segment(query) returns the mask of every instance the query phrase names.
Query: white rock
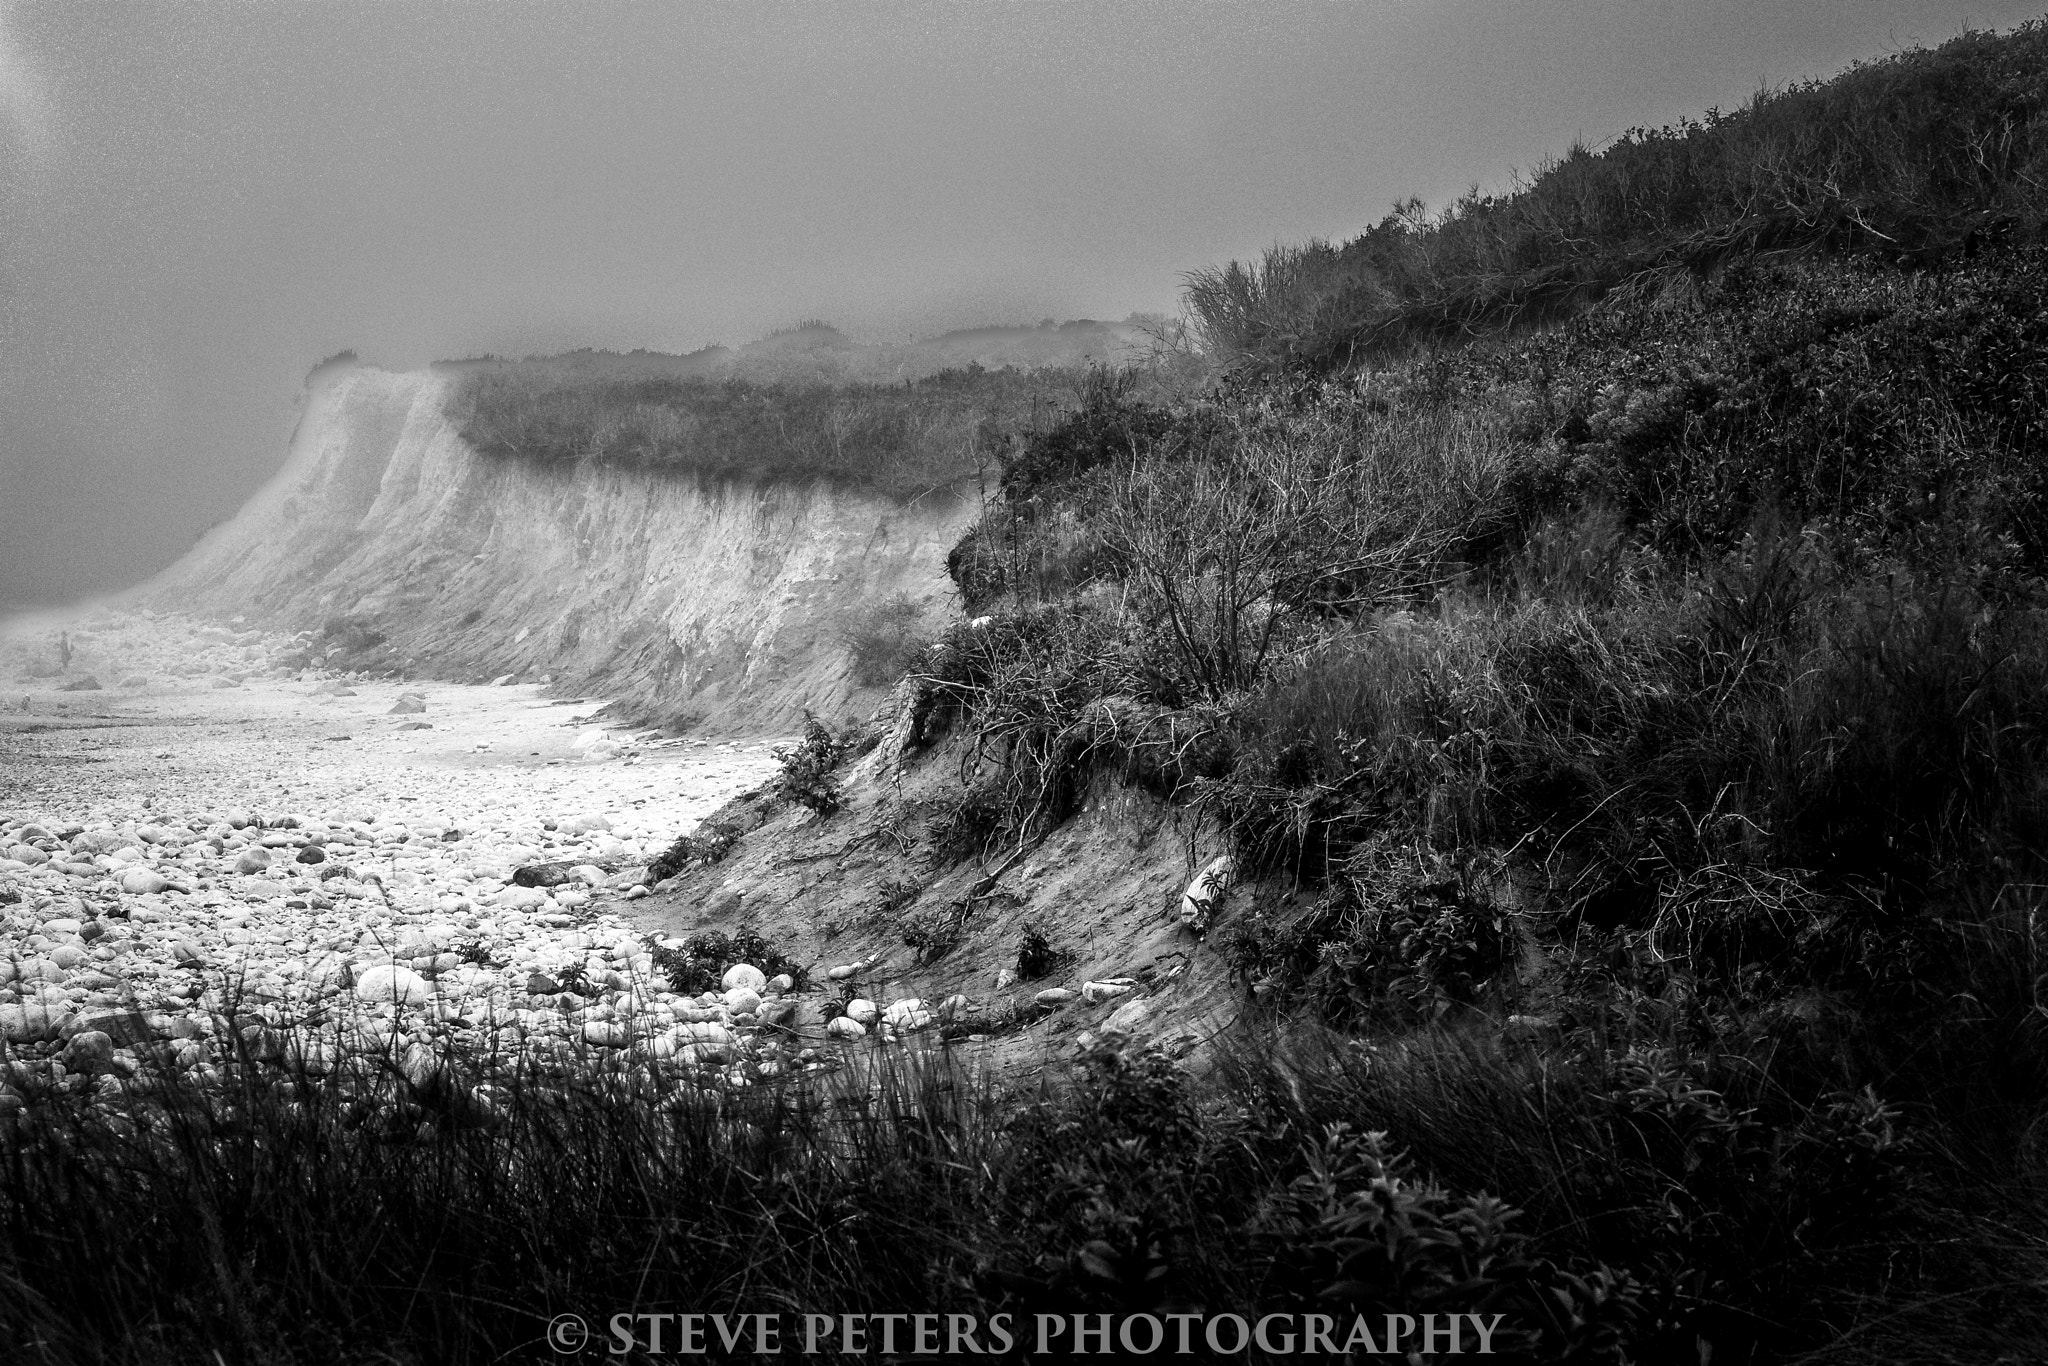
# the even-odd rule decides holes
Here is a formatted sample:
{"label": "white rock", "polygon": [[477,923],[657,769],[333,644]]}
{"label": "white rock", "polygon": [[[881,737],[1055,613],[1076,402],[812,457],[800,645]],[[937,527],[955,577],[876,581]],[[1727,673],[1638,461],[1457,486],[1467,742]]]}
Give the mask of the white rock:
{"label": "white rock", "polygon": [[899,1032],[912,1032],[928,1028],[932,1022],[932,1015],[920,998],[906,998],[891,1003],[883,1013],[882,1022],[888,1027]]}
{"label": "white rock", "polygon": [[131,868],[124,871],[117,881],[122,892],[133,895],[142,895],[160,893],[168,889],[171,885],[168,879],[153,870],[145,868]]}
{"label": "white rock", "polygon": [[844,980],[857,974],[861,969],[860,964],[847,964],[833,967],[827,972],[828,979],[836,981]]}
{"label": "white rock", "polygon": [[610,1048],[624,1048],[631,1040],[631,1031],[627,1025],[617,1020],[590,1020],[583,1025],[582,1036],[585,1042],[595,1046]]}
{"label": "white rock", "polygon": [[851,1039],[866,1037],[867,1029],[863,1023],[849,1016],[842,1015],[834,1018],[825,1025],[827,1035],[834,1038]]}
{"label": "white rock", "polygon": [[747,988],[758,994],[766,988],[767,982],[765,974],[751,964],[739,963],[728,968],[722,978],[721,985],[729,992],[736,988]]}
{"label": "white rock", "polygon": [[762,999],[757,991],[749,987],[737,987],[725,992],[723,999],[723,1003],[728,1012],[734,1015],[751,1013],[759,1008]]}
{"label": "white rock", "polygon": [[1071,990],[1063,988],[1052,988],[1038,992],[1033,999],[1038,1006],[1046,1008],[1055,1008],[1066,1005],[1075,998],[1076,993]]}
{"label": "white rock", "polygon": [[1136,988],[1138,984],[1135,979],[1127,978],[1083,982],[1082,996],[1085,1001],[1093,1003],[1115,998],[1127,994]]}
{"label": "white rock", "polygon": [[364,971],[356,982],[355,995],[365,1001],[412,1005],[423,1005],[432,999],[433,992],[429,983],[418,974],[407,968],[393,964],[380,964]]}
{"label": "white rock", "polygon": [[845,1011],[845,1017],[850,1018],[865,1026],[873,1026],[879,1020],[881,1011],[874,1001],[864,998],[854,998],[848,1002]]}
{"label": "white rock", "polygon": [[725,1048],[736,1047],[737,1039],[731,1029],[724,1024],[712,1021],[682,1023],[669,1031],[669,1035],[682,1043],[707,1045]]}

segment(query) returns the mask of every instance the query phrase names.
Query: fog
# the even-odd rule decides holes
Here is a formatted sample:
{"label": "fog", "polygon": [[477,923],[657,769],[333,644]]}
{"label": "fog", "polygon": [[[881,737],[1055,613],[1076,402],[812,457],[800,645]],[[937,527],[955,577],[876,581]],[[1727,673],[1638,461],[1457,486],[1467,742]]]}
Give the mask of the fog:
{"label": "fog", "polygon": [[1493,189],[1566,146],[1740,102],[1756,90],[1978,26],[2010,26],[2035,7],[1914,0],[1366,0],[1349,4],[1214,3],[745,5],[658,3],[9,4],[0,0],[0,609],[118,590],[168,565],[278,467],[306,370],[344,348],[393,367],[482,352],[520,355],[584,346],[685,351],[820,317],[863,339],[897,341],[962,326],[1174,311],[1183,273],[1285,240],[1356,233],[1410,193],[1439,204],[1475,183]]}

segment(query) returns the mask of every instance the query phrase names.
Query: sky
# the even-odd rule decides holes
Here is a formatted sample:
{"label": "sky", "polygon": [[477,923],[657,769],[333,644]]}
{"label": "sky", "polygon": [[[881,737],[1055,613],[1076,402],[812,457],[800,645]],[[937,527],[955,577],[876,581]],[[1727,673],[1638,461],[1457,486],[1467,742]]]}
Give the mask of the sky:
{"label": "sky", "polygon": [[464,355],[738,344],[815,316],[865,340],[899,341],[958,327],[1177,311],[1184,274],[1289,241],[1354,235],[1410,194],[1439,205],[1471,186],[1498,189],[1578,140],[1594,145],[1863,59],[2037,16],[2041,5],[1925,0],[1463,0],[811,3],[584,0],[158,0],[0,0],[0,608],[56,603],[127,587],[166,567],[281,465],[307,370],[343,349],[395,368]]}

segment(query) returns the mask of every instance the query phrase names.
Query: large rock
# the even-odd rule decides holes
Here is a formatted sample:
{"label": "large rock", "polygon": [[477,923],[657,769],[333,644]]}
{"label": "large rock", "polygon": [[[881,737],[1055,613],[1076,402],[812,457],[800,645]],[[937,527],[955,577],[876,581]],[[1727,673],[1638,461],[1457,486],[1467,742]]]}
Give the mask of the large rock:
{"label": "large rock", "polygon": [[396,715],[412,715],[424,713],[427,709],[424,696],[415,692],[407,692],[400,695],[387,714]]}
{"label": "large rock", "polygon": [[932,1014],[920,998],[908,998],[892,1002],[882,1014],[882,1023],[890,1029],[900,1032],[912,1032],[928,1028],[932,1022]]}
{"label": "large rock", "polygon": [[268,850],[259,846],[246,848],[237,856],[234,866],[236,872],[242,874],[251,874],[267,870],[272,862],[272,855]]}
{"label": "large rock", "polygon": [[103,686],[95,676],[88,674],[62,685],[56,690],[68,692],[102,690]]}
{"label": "large rock", "polygon": [[114,1044],[110,1036],[100,1030],[86,1030],[72,1035],[60,1056],[67,1069],[89,1075],[98,1075],[111,1069],[114,1061]]}
{"label": "large rock", "polygon": [[723,976],[721,984],[725,990],[731,991],[737,988],[746,988],[758,994],[765,991],[768,982],[765,974],[751,964],[739,963],[728,968]]}
{"label": "large rock", "polygon": [[425,1005],[432,999],[433,992],[429,983],[417,973],[408,968],[393,964],[381,964],[365,970],[356,982],[355,991],[358,998],[370,1002],[388,1002],[407,1005]]}
{"label": "large rock", "polygon": [[847,1002],[844,1014],[845,1018],[853,1019],[865,1027],[872,1027],[880,1018],[880,1009],[874,1001],[864,998],[854,998]]}
{"label": "large rock", "polygon": [[44,1042],[57,1038],[73,1013],[67,1008],[36,1003],[24,1003],[17,1005],[0,1005],[0,1040],[16,1044]]}
{"label": "large rock", "polygon": [[849,1016],[842,1015],[834,1018],[825,1025],[827,1036],[842,1039],[857,1039],[867,1036],[867,1026]]}
{"label": "large rock", "polygon": [[163,875],[147,868],[131,868],[121,873],[118,884],[123,892],[133,895],[140,895],[164,892],[172,885]]}

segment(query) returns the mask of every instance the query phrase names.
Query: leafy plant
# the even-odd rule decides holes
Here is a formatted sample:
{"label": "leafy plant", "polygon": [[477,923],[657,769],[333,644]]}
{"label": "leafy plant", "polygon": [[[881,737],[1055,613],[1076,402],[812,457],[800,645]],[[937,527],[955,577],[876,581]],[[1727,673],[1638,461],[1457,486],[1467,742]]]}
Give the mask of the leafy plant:
{"label": "leafy plant", "polygon": [[840,786],[834,771],[846,753],[847,746],[820,719],[806,711],[804,736],[796,746],[775,750],[781,766],[774,794],[779,800],[795,802],[823,817],[835,813],[841,806]]}

